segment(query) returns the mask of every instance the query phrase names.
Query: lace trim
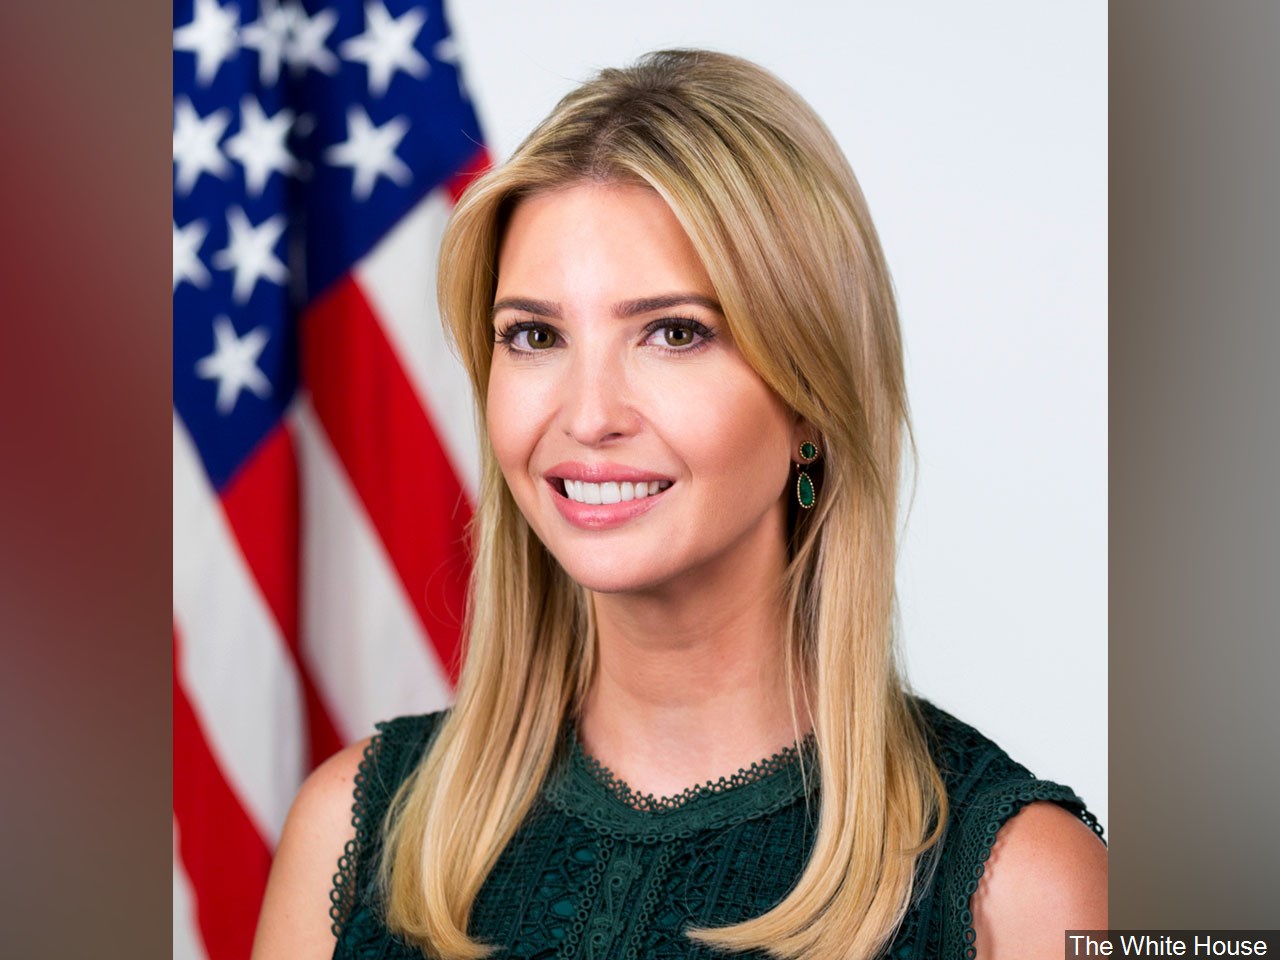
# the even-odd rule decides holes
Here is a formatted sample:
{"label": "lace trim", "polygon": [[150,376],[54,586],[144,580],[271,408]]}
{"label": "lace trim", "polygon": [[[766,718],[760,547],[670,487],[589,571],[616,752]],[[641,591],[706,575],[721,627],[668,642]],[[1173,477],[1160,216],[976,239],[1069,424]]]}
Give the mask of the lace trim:
{"label": "lace trim", "polygon": [[344,851],[337,864],[338,868],[332,879],[329,914],[332,922],[331,929],[336,939],[341,936],[342,928],[353,914],[358,896],[358,884],[357,875],[362,853],[370,848],[372,828],[364,815],[366,799],[366,787],[371,769],[375,746],[383,739],[381,733],[370,740],[364,751],[354,781],[351,824],[355,829],[355,836],[345,844]]}
{"label": "lace trim", "polygon": [[1032,801],[1053,801],[1066,808],[1084,822],[1104,842],[1103,829],[1095,815],[1085,807],[1082,800],[1068,788],[1052,782],[1031,779],[999,786],[983,794],[970,810],[952,858],[952,869],[946,879],[942,904],[947,916],[957,918],[959,926],[944,934],[943,956],[962,956],[967,960],[975,960],[977,954],[971,900],[983,875],[999,830],[1016,813]]}
{"label": "lace trim", "polygon": [[[816,750],[807,736],[799,749],[792,747],[723,779],[685,790],[675,797],[659,798],[634,791],[607,768],[584,753],[571,730],[566,732],[566,753],[545,787],[545,801],[553,808],[581,822],[601,836],[651,845],[688,839],[701,831],[762,818],[810,793],[817,794]],[[808,781],[802,774],[799,759],[803,749],[809,769]]]}
{"label": "lace trim", "polygon": [[[571,740],[576,759],[592,777],[622,803],[639,812],[661,814],[683,807],[702,797],[720,795],[773,775],[797,763],[801,750],[794,745],[783,748],[769,757],[755,762],[731,775],[690,787],[673,796],[661,797],[636,791],[599,761],[587,754],[575,734]],[[805,750],[814,741],[811,733],[804,738]]]}

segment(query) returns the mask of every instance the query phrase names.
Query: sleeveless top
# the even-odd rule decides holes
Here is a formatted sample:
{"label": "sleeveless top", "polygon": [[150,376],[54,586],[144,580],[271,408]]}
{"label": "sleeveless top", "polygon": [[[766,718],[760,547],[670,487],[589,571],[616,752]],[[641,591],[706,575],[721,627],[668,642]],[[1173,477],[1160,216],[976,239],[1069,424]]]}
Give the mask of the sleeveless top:
{"label": "sleeveless top", "polygon": [[[817,798],[815,768],[792,747],[728,778],[661,799],[636,793],[583,752],[570,730],[561,756],[532,810],[488,877],[473,908],[469,934],[497,948],[493,957],[532,960],[559,958],[710,958],[719,955],[683,935],[687,928],[721,926],[759,916],[778,903],[794,885],[813,845]],[[894,960],[972,960],[976,955],[970,903],[999,828],[1025,804],[1046,799],[1065,807],[1102,836],[1098,821],[1068,787],[1037,779],[976,730],[921,699],[919,705],[950,803],[944,837],[917,867],[918,880],[907,915],[882,956]],[[381,826],[394,791],[415,768],[443,714],[399,718],[380,725],[356,777],[353,816],[356,833],[340,862],[331,896],[337,960],[421,960],[421,952],[397,939],[384,925],[376,876],[381,849]],[[765,958],[760,951],[739,956]]]}

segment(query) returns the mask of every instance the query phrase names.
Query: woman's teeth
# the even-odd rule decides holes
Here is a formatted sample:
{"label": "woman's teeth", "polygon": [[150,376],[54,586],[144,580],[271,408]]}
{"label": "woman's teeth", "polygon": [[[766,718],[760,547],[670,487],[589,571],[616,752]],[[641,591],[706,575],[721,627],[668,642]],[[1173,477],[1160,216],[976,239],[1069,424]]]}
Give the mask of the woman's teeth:
{"label": "woman's teeth", "polygon": [[609,504],[646,498],[670,487],[671,481],[625,482],[612,482],[596,483],[564,479],[563,483],[566,497],[576,502],[592,505]]}

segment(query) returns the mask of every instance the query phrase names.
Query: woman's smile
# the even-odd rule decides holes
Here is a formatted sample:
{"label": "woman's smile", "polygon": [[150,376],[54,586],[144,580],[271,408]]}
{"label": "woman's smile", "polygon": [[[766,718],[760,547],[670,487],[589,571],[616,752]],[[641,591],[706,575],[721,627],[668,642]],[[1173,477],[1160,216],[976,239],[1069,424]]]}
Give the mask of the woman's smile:
{"label": "woman's smile", "polygon": [[568,523],[585,530],[602,530],[621,525],[643,515],[655,507],[674,483],[671,479],[653,472],[615,464],[562,463],[555,466],[546,477],[549,492],[561,514]]}

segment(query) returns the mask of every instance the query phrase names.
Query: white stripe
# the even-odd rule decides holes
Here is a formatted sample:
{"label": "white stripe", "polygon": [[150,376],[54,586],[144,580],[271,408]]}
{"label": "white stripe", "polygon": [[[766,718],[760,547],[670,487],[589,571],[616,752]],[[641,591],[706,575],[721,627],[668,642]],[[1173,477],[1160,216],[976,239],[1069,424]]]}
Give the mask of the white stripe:
{"label": "white stripe", "polygon": [[173,585],[174,615],[179,634],[180,679],[204,730],[210,749],[248,815],[270,847],[276,846],[287,812],[305,772],[303,706],[298,679],[274,619],[254,581],[187,432],[175,414],[173,453]]}
{"label": "white stripe", "polygon": [[177,832],[178,828],[176,820],[173,825],[174,837],[173,870],[172,945],[172,960],[207,960],[197,925],[194,906],[195,897],[190,881],[183,868],[178,852]]}
{"label": "white stripe", "polygon": [[303,487],[302,630],[303,656],[340,733],[349,742],[372,734],[374,722],[401,714],[426,712],[442,708],[452,700],[451,687],[389,557],[334,452],[308,399],[301,396],[289,414],[297,441]]}
{"label": "white stripe", "polygon": [[475,433],[474,408],[469,378],[445,340],[436,301],[437,259],[444,228],[453,207],[448,194],[440,188],[421,200],[356,266],[352,273],[370,303],[407,372],[463,486],[474,501],[478,485],[478,445]]}

